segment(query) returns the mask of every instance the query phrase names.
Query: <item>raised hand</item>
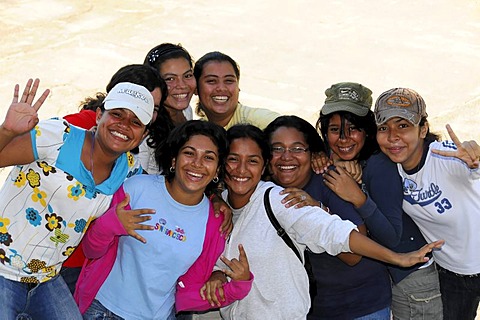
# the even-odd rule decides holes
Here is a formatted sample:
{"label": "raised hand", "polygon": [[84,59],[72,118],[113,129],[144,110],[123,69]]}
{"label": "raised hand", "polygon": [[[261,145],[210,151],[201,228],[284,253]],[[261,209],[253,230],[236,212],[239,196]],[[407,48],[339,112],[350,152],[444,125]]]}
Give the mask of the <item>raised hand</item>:
{"label": "raised hand", "polygon": [[238,246],[239,254],[239,259],[234,258],[230,260],[223,256],[222,255],[220,259],[228,266],[230,270],[224,268],[223,272],[233,280],[241,281],[245,281],[250,279],[250,274],[249,265],[245,250],[244,251],[243,245],[239,244]]}
{"label": "raised hand", "polygon": [[128,210],[124,208],[129,204],[130,199],[129,194],[126,194],[125,199],[118,204],[116,208],[116,213],[120,221],[125,229],[129,235],[142,242],[143,244],[147,241],[134,230],[154,230],[154,227],[152,226],[142,224],[142,222],[151,220],[150,214],[154,214],[156,210],[150,209],[140,209]]}
{"label": "raised hand", "polygon": [[239,258],[230,260],[223,256],[220,259],[230,268],[219,271],[213,272],[209,280],[204,284],[200,290],[200,294],[203,300],[207,300],[213,308],[215,306],[221,307],[221,301],[225,301],[223,286],[227,281],[226,275],[232,279],[238,281],[245,281],[250,280],[250,273],[248,260],[243,246],[239,243],[238,247],[239,251]]}
{"label": "raised hand", "polygon": [[6,117],[2,126],[12,137],[20,135],[33,129],[38,122],[39,121],[37,112],[46,99],[50,92],[47,88],[34,104],[33,102],[40,82],[38,78],[34,80],[29,79],[26,85],[20,100],[19,99],[19,84],[15,85],[12,103],[7,111]]}
{"label": "raised hand", "polygon": [[449,124],[447,124],[446,127],[448,133],[451,139],[455,144],[457,148],[457,151],[432,150],[433,153],[449,157],[454,157],[459,159],[465,162],[467,166],[473,169],[475,168],[479,168],[480,164],[480,147],[477,142],[472,140],[461,143],[460,141]]}

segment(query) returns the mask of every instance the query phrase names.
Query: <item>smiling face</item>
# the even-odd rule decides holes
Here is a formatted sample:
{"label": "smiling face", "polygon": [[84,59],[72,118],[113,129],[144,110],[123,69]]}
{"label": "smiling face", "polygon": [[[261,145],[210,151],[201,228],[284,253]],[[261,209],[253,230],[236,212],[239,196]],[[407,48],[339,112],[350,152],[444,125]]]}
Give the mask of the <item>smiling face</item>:
{"label": "smiling face", "polygon": [[327,142],[332,152],[341,160],[353,160],[357,158],[365,143],[366,137],[365,131],[358,128],[346,119],[343,128],[343,135],[341,135],[342,127],[341,118],[339,114],[334,114],[330,119],[327,131]]}
{"label": "smiling face", "polygon": [[280,127],[271,134],[271,148],[280,147],[285,148],[285,152],[281,153],[272,151],[272,157],[269,166],[272,177],[274,181],[284,187],[292,187],[303,188],[309,181],[311,174],[311,154],[308,150],[304,152],[296,153],[292,153],[286,149],[297,147],[308,149],[309,147],[303,134],[295,128],[287,127]]}
{"label": "smiling face", "polygon": [[106,110],[102,113],[99,107],[97,110],[97,119],[96,140],[99,144],[102,150],[107,154],[116,157],[123,153],[131,150],[138,146],[147,134],[146,127],[133,112],[127,109],[117,108],[119,109]]}
{"label": "smiling face", "polygon": [[187,108],[196,89],[196,81],[193,75],[193,71],[188,61],[185,58],[181,57],[167,60],[161,64],[159,69],[161,77],[165,80],[168,88],[168,96],[165,102],[165,106],[174,110],[181,111]]}
{"label": "smiling face", "polygon": [[400,163],[405,170],[411,170],[418,166],[422,158],[423,152],[423,143],[428,130],[428,124],[421,126],[415,126],[410,122],[400,117],[396,117],[389,120],[383,124],[379,125],[377,129],[377,140],[382,152],[386,154],[393,162]]}
{"label": "smiling face", "polygon": [[234,114],[238,102],[239,92],[239,83],[233,67],[229,62],[223,61],[210,61],[205,64],[197,86],[200,103],[209,120],[214,122],[224,127]]}
{"label": "smiling face", "polygon": [[175,175],[171,183],[166,183],[169,191],[174,199],[179,202],[188,205],[198,204],[201,200],[206,187],[214,178],[217,175],[219,162],[218,148],[214,143],[211,138],[203,135],[193,135],[180,149],[176,158],[173,159],[172,165],[175,169]]}
{"label": "smiling face", "polygon": [[260,180],[264,170],[265,162],[262,156],[262,152],[258,144],[253,140],[249,138],[238,138],[231,142],[226,161],[226,173],[225,182],[228,188],[228,199],[233,208],[240,208],[247,204],[251,196]]}

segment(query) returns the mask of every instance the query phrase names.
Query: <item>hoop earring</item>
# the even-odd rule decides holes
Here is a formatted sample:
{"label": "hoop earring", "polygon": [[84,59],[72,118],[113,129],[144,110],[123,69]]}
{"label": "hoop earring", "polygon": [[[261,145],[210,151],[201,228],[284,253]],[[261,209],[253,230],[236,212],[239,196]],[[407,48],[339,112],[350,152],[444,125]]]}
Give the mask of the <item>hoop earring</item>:
{"label": "hoop earring", "polygon": [[216,184],[217,183],[219,182],[219,177],[217,176],[213,178],[212,182]]}
{"label": "hoop earring", "polygon": [[175,171],[175,169],[172,165],[169,169],[170,173],[174,173]]}

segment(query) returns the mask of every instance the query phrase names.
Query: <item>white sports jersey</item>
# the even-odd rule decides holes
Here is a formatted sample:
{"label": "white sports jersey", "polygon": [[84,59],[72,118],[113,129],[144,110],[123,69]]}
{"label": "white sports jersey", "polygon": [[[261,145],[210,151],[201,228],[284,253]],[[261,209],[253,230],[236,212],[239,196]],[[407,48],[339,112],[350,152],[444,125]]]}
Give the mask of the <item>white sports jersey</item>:
{"label": "white sports jersey", "polygon": [[432,149],[452,151],[457,150],[455,145],[452,141],[435,142],[430,144],[425,162],[422,168],[417,173],[407,174],[399,163],[397,167],[402,178],[404,193],[403,209],[411,216],[428,242],[444,239],[446,244],[440,249],[433,252],[435,261],[441,266],[453,272],[461,274],[475,274],[480,273],[480,238],[479,234],[480,224],[480,169],[471,169],[462,161],[453,157],[446,157],[431,153]]}

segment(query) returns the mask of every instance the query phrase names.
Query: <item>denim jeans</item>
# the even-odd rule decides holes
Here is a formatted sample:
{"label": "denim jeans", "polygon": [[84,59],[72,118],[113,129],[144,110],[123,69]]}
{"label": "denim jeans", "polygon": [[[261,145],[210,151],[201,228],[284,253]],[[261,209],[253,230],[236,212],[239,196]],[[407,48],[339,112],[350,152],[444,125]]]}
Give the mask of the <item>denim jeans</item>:
{"label": "denim jeans", "polygon": [[414,271],[401,281],[393,286],[392,291],[392,311],[394,320],[403,320],[424,319],[439,320],[443,319],[443,314],[441,294],[438,274],[434,264],[425,268]]}
{"label": "denim jeans", "polygon": [[0,319],[3,320],[44,320],[62,320],[66,319],[73,320],[82,319],[80,312],[69,290],[62,277],[58,275],[50,280],[39,284],[32,284],[13,281],[0,276]]}
{"label": "denim jeans", "polygon": [[475,320],[477,309],[479,305],[480,297],[480,275],[472,276],[461,276],[440,267],[438,268],[443,304],[444,320],[455,320],[459,319],[466,320]]}
{"label": "denim jeans", "polygon": [[[83,315],[83,319],[86,320],[121,320],[125,319],[121,317],[110,311],[97,300],[95,299],[92,303],[88,309]],[[166,320],[175,320],[175,315],[172,313]]]}
{"label": "denim jeans", "polygon": [[125,319],[115,314],[102,305],[99,301],[95,299],[92,303],[88,309],[83,315],[83,319],[88,320],[122,320]]}
{"label": "denim jeans", "polygon": [[354,319],[355,320],[390,320],[390,314],[391,312],[390,307],[389,307],[382,309],[367,315],[362,316]]}

